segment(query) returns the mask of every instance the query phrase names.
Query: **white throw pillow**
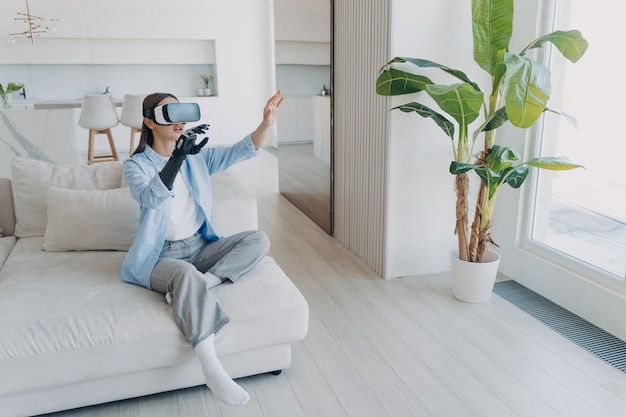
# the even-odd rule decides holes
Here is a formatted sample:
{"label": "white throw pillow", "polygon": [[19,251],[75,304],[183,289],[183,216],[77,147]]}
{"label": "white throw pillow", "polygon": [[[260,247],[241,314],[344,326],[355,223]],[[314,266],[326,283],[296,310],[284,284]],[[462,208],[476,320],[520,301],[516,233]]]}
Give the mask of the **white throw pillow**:
{"label": "white throw pillow", "polygon": [[47,188],[47,225],[44,238],[43,249],[47,251],[119,250],[126,251],[130,248],[138,229],[139,221],[139,205],[132,197],[128,188],[121,188],[106,190],[73,190],[51,187]]}
{"label": "white throw pillow", "polygon": [[97,189],[102,190],[106,190],[116,188],[120,188],[120,184],[122,180],[122,162],[111,162],[103,163],[99,163],[87,167],[91,170],[92,178]]}
{"label": "white throw pillow", "polygon": [[89,190],[118,188],[122,177],[122,164],[117,162],[86,166],[56,164],[38,160],[34,160],[24,156],[12,159],[12,179],[16,219],[15,236],[20,237],[43,236],[46,228],[46,187],[51,186],[61,188],[77,190]]}
{"label": "white throw pillow", "polygon": [[44,235],[46,226],[46,187],[49,185],[61,188],[78,189],[96,189],[90,170],[85,166],[62,165],[49,163],[44,161],[34,160],[27,157],[18,157],[12,160],[12,182],[16,222],[15,235],[20,238]]}

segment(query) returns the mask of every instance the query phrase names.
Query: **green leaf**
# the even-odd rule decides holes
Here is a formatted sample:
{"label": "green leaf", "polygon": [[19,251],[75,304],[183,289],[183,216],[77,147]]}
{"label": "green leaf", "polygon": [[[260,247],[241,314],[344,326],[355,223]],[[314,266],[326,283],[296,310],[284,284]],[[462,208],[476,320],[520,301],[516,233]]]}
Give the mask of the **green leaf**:
{"label": "green leaf", "polygon": [[0,95],[4,96],[20,90],[24,88],[24,84],[20,84],[12,82],[8,82],[6,89],[0,83]]}
{"label": "green leaf", "polygon": [[553,170],[560,171],[569,170],[579,168],[585,168],[582,165],[573,163],[566,157],[535,157],[525,162],[527,165],[543,169]]}
{"label": "green leaf", "polygon": [[500,127],[508,121],[508,117],[506,113],[506,108],[502,107],[489,116],[489,118],[485,121],[484,126],[479,130],[484,131],[488,131],[496,129]]}
{"label": "green leaf", "polygon": [[433,84],[431,80],[424,76],[418,75],[391,68],[381,72],[378,77],[376,83],[376,93],[385,96],[394,96],[415,93],[424,90],[426,85]]}
{"label": "green leaf", "polygon": [[462,81],[471,85],[475,90],[481,92],[480,88],[477,83],[472,82],[464,72],[450,68],[444,65],[428,60],[416,58],[404,57],[398,57],[390,62],[407,62],[421,68],[437,68],[457,78]]}
{"label": "green leaf", "polygon": [[513,125],[522,128],[527,128],[533,125],[545,109],[550,96],[551,91],[550,72],[546,67],[525,57],[521,57],[515,54],[507,53],[505,56],[505,62],[507,69],[504,81],[505,85],[505,103],[507,116]]}
{"label": "green leaf", "polygon": [[512,172],[505,174],[505,182],[510,186],[515,189],[519,188],[523,183],[527,177],[529,173],[529,169],[526,167],[519,167],[516,169],[512,170]]}
{"label": "green leaf", "polygon": [[568,31],[556,31],[540,37],[532,42],[520,55],[524,54],[526,50],[542,47],[546,42],[550,42],[562,53],[565,58],[574,63],[578,61],[585,53],[588,47],[588,42],[583,37],[580,31],[576,30],[572,30]]}
{"label": "green leaf", "polygon": [[578,129],[578,126],[576,118],[572,115],[563,111],[549,108],[545,107],[547,108],[545,110],[563,117],[575,128]]}
{"label": "green leaf", "polygon": [[483,93],[475,90],[470,84],[466,83],[448,85],[450,86],[433,84],[426,87],[427,92],[439,106],[440,108],[455,119],[459,124],[465,128],[479,116],[483,103]]}
{"label": "green leaf", "polygon": [[487,166],[492,170],[497,173],[501,173],[512,167],[514,163],[520,159],[519,154],[512,148],[506,147],[504,146],[494,145],[489,154],[487,158]]}
{"label": "green leaf", "polygon": [[404,104],[403,105],[392,108],[392,110],[398,109],[404,112],[414,112],[419,115],[425,118],[431,118],[444,132],[447,136],[454,140],[454,124],[447,119],[443,116],[430,108],[426,106],[416,102]]}
{"label": "green leaf", "polygon": [[499,187],[500,175],[492,170],[488,166],[452,161],[449,170],[451,174],[456,175],[463,174],[471,170],[475,171],[478,176],[489,192],[489,199],[493,196]]}
{"label": "green leaf", "polygon": [[[496,129],[500,127],[509,120],[506,111],[506,107],[502,107],[493,113],[487,118],[483,124],[476,132],[479,133],[485,131],[485,132]],[[577,120],[574,116],[566,112],[559,110],[557,110],[546,107],[544,111],[547,111],[563,117],[570,123],[573,127],[578,128]]]}
{"label": "green leaf", "polygon": [[506,50],[500,50],[499,52],[498,50],[494,59],[494,64],[492,76],[492,95],[498,93],[500,89],[500,84],[506,73],[506,66],[504,60],[505,54],[509,52]]}
{"label": "green leaf", "polygon": [[475,166],[474,170],[477,174],[488,191],[488,198],[491,199],[496,193],[500,185],[501,175],[495,172],[485,165]]}
{"label": "green leaf", "polygon": [[455,161],[452,161],[449,170],[450,173],[454,175],[458,175],[463,174],[475,168],[477,166],[476,165],[468,163]]}
{"label": "green leaf", "polygon": [[472,0],[472,22],[473,44],[473,54],[475,62],[483,69],[493,76],[495,74],[499,51],[508,51],[509,42],[513,31],[513,26],[514,0]]}
{"label": "green leaf", "polygon": [[8,85],[6,92],[8,94],[15,92],[16,92],[22,89],[24,85],[12,82],[11,81]]}
{"label": "green leaf", "polygon": [[393,65],[391,64],[398,63],[402,63],[406,62],[406,59],[399,57],[395,57],[390,61],[388,62],[378,71],[381,72],[386,69],[387,69]]}

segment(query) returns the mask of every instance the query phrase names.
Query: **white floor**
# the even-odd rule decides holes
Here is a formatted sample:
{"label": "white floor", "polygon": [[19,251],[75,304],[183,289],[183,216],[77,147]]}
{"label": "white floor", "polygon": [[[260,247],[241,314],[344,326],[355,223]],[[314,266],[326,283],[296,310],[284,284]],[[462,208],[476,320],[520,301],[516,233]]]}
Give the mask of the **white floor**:
{"label": "white floor", "polygon": [[448,273],[386,281],[381,279],[333,238],[325,233],[279,194],[277,188],[276,158],[265,151],[260,158],[241,164],[233,169],[259,199],[260,227],[268,233],[272,242],[272,255],[305,295],[311,308],[309,333],[305,340],[293,346],[293,365],[280,376],[262,375],[238,380],[253,397],[245,407],[226,406],[217,402],[208,389],[200,387],[61,413],[60,416],[179,416],[350,417],[475,416],[496,417],[609,416],[626,416],[626,375],[612,368],[495,295],[488,303],[475,305],[458,302],[451,295]]}

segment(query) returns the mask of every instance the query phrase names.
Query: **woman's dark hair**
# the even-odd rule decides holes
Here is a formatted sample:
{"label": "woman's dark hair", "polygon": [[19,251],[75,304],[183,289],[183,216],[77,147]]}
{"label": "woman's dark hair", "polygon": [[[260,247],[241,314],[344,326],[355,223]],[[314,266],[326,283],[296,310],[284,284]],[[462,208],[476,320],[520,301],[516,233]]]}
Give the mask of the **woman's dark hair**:
{"label": "woman's dark hair", "polygon": [[[174,99],[179,100],[174,95],[167,93],[154,93],[147,96],[143,101],[142,108],[143,110],[156,107],[160,102],[166,98],[170,97]],[[149,129],[147,125],[143,122],[142,129],[139,144],[133,154],[142,153],[145,149],[146,145],[153,146],[153,134],[151,129]]]}

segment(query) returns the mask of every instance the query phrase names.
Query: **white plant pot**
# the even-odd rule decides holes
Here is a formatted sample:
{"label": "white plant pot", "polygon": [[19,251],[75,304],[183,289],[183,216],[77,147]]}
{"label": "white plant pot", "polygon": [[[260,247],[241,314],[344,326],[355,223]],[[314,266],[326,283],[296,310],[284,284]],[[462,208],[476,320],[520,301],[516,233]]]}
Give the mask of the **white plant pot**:
{"label": "white plant pot", "polygon": [[452,276],[452,285],[453,295],[459,300],[471,303],[481,303],[486,302],[490,299],[497,274],[499,265],[500,257],[496,252],[489,250],[483,263],[477,263],[462,261],[458,258],[458,250],[453,250],[450,255]]}

